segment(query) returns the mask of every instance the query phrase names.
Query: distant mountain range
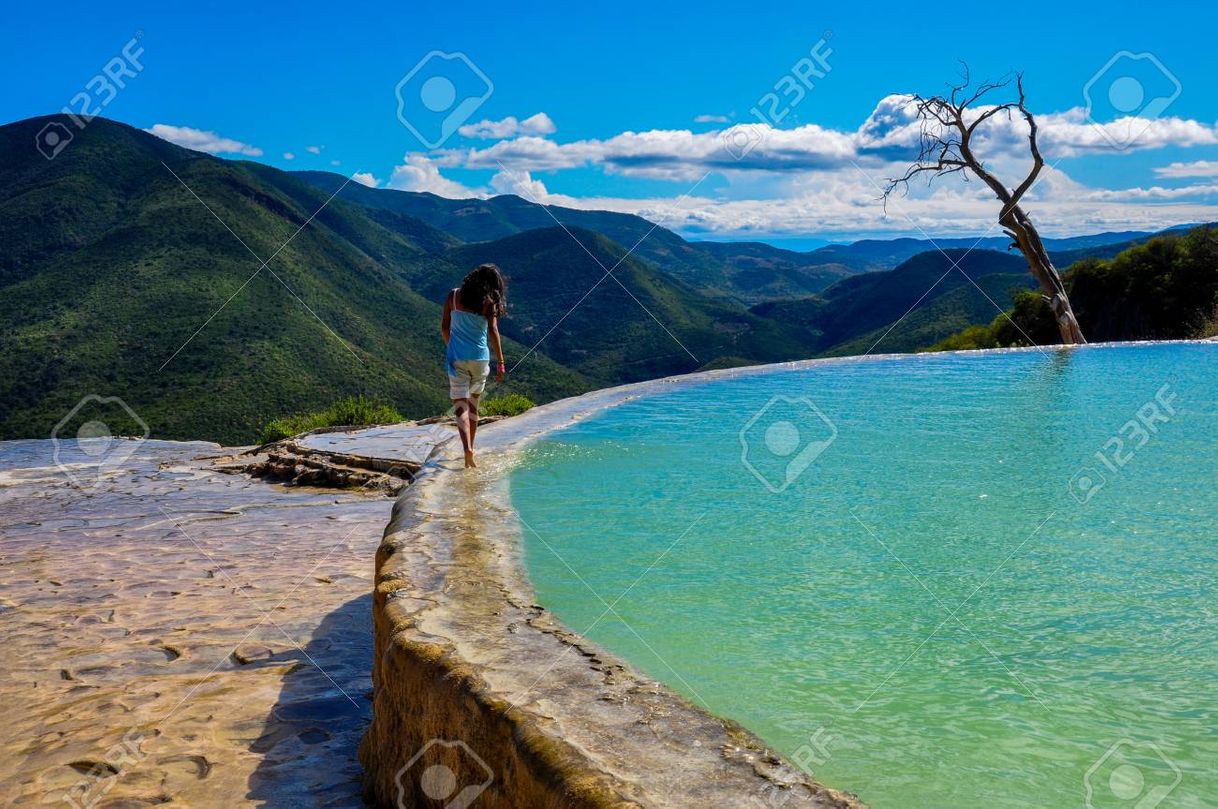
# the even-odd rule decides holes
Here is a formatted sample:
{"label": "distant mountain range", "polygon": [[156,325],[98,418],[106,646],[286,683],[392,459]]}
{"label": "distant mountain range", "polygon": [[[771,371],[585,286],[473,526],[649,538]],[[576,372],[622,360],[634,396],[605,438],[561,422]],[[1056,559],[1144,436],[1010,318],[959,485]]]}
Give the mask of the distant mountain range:
{"label": "distant mountain range", "polygon": [[[442,296],[476,263],[495,260],[510,276],[510,315],[503,323],[509,365],[524,358],[505,388],[542,401],[602,386],[713,367],[861,351],[911,350],[929,345],[969,325],[987,322],[1030,282],[1021,258],[999,251],[1005,240],[988,240],[964,257],[974,240],[923,241],[866,241],[797,252],[758,243],[691,242],[636,215],[541,206],[513,196],[467,201],[362,186],[325,172],[286,172],[254,162],[226,160],[181,148],[134,128],[97,117],[51,162],[34,150],[35,135],[56,115],[0,126],[0,336],[0,438],[44,437],[85,394],[121,397],[149,424],[155,437],[250,442],[266,420],[323,406],[343,395],[360,393],[390,401],[408,416],[432,415],[447,407],[438,324]],[[1147,235],[1134,233],[1055,240],[1050,249],[1100,255]]]}
{"label": "distant mountain range", "polygon": [[[340,196],[371,208],[378,208],[420,219],[463,242],[491,241],[527,230],[559,226],[590,230],[606,236],[658,268],[712,296],[729,296],[747,305],[816,293],[853,274],[890,270],[922,252],[951,249],[1006,251],[1011,241],[1006,237],[922,239],[862,240],[847,245],[831,244],[806,252],[796,252],[760,242],[687,241],[675,233],[632,214],[538,205],[511,194],[485,199],[452,200],[431,194],[370,188],[349,182],[344,176],[330,172],[306,171],[294,173],[330,194],[341,188]],[[1069,261],[1089,255],[1116,253],[1105,249],[1119,244],[1120,249],[1153,236],[1154,232],[1126,231],[1045,240],[1047,249]]]}

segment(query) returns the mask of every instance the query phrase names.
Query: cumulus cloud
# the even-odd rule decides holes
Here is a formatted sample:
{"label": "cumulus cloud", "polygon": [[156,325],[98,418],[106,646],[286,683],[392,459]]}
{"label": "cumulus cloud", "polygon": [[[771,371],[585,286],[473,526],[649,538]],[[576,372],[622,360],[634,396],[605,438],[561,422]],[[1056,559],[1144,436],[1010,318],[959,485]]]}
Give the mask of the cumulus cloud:
{"label": "cumulus cloud", "polygon": [[[576,197],[551,192],[529,172],[502,168],[493,176],[488,189],[472,189],[443,177],[436,163],[421,155],[409,155],[407,165],[396,168],[389,187],[425,191],[456,199],[510,193],[538,203],[588,210],[605,210],[637,214],[691,238],[726,238],[749,239],[813,234],[846,239],[878,235],[953,236],[1000,235],[998,201],[979,183],[946,182],[933,185],[915,184],[905,196],[894,196],[885,207],[878,199],[886,177],[898,172],[903,164],[885,163],[877,166],[811,172],[784,179],[779,186],[738,182],[708,193],[709,182],[686,186],[689,194],[650,198]],[[1157,230],[1184,222],[1218,220],[1218,206],[1205,201],[1218,198],[1218,186],[1199,185],[1181,189],[1101,189],[1084,186],[1057,168],[1047,167],[1027,199],[1045,235],[1062,236],[1109,230]],[[740,174],[733,181],[747,179],[749,174]]]}
{"label": "cumulus cloud", "polygon": [[162,124],[158,123],[144,131],[183,147],[212,154],[238,154],[256,157],[264,154],[261,149],[234,139],[223,137],[214,132],[187,127]]}
{"label": "cumulus cloud", "polygon": [[460,135],[471,138],[500,140],[521,135],[548,135],[556,132],[556,126],[546,113],[540,112],[521,121],[511,115],[499,121],[487,120],[459,127],[458,131]]}
{"label": "cumulus cloud", "polygon": [[[959,175],[933,183],[912,183],[907,195],[890,200],[887,210],[878,201],[889,177],[900,176],[916,156],[923,126],[908,94],[883,97],[857,129],[836,129],[811,124],[785,129],[752,123],[697,133],[683,129],[622,132],[607,138],[561,142],[496,121],[473,125],[489,136],[512,132],[490,144],[407,155],[405,163],[395,169],[389,186],[461,198],[507,192],[548,204],[636,213],[688,235],[742,238],[816,233],[844,237],[889,233],[972,234],[996,232],[997,202],[980,182],[965,183]],[[1050,162],[1027,198],[1048,235],[1112,229],[1155,229],[1183,222],[1218,220],[1218,185],[1201,182],[1183,187],[1093,188],[1073,180],[1057,163],[1077,155],[1104,153],[1115,159],[1126,150],[1218,145],[1218,125],[1176,118],[1124,119],[1096,126],[1081,107],[1063,112],[1038,114],[1041,147]],[[550,192],[536,174],[591,168],[610,174],[673,182],[672,196],[665,198],[572,197]],[[995,115],[975,132],[974,149],[1000,177],[1022,178],[1028,167],[1027,125],[1020,115]],[[1216,161],[1173,164],[1155,171],[1160,177],[1218,177]],[[449,169],[492,171],[488,188],[470,188],[443,175]]]}
{"label": "cumulus cloud", "polygon": [[[688,130],[654,130],[642,132],[625,132],[605,140],[590,139],[561,143],[548,139],[530,136],[501,141],[483,149],[447,150],[438,157],[441,165],[488,169],[506,165],[522,171],[548,171],[576,168],[595,164],[612,173],[669,180],[692,180],[710,170],[759,170],[776,171],[832,168],[847,164],[857,153],[850,135],[811,124],[791,130],[779,130],[762,124],[726,130],[727,137],[722,132],[694,133]],[[751,142],[746,150],[739,148],[732,141],[733,133],[744,133]]]}
{"label": "cumulus cloud", "polygon": [[[1106,122],[1097,122],[1090,119],[1085,109],[1078,107],[1064,112],[1037,114],[1038,141],[1046,158],[1067,158],[1085,154],[1178,147],[1210,146],[1218,144],[1218,125],[1171,117],[1149,119],[1126,117]],[[922,127],[912,96],[897,94],[882,99],[855,134],[860,154],[892,154],[917,148]],[[995,114],[976,130],[976,146],[979,153],[1025,154],[1029,127],[1021,115]],[[981,106],[972,110],[965,122],[971,122],[991,110],[993,106]]]}
{"label": "cumulus cloud", "polygon": [[[835,172],[814,188],[792,197],[779,199],[723,199],[699,195],[678,199],[574,198],[550,194],[544,202],[567,207],[635,213],[691,238],[722,238],[751,239],[814,234],[829,237],[849,239],[880,235],[945,236],[1001,236],[997,222],[999,203],[978,187],[940,188],[921,196],[893,198],[886,208],[877,201],[874,187],[845,172]],[[1218,220],[1218,206],[1197,201],[1140,205],[1101,190],[1075,198],[1062,198],[1042,190],[1031,203],[1042,231],[1046,236],[1065,236],[1110,230],[1158,230],[1185,222]]]}
{"label": "cumulus cloud", "polygon": [[371,172],[357,172],[352,175],[352,180],[367,187],[374,188],[379,186],[381,181],[374,176]]}
{"label": "cumulus cloud", "polygon": [[[598,165],[609,173],[678,181],[695,179],[708,171],[737,172],[780,172],[826,170],[916,158],[922,126],[909,95],[891,95],[881,100],[857,130],[839,130],[812,124],[782,130],[766,124],[748,124],[700,133],[683,130],[627,131],[606,139],[586,139],[563,143],[533,134],[506,136],[484,148],[442,150],[434,155],[439,166],[492,170],[506,165],[521,171],[553,171]],[[1047,158],[1053,160],[1086,154],[1162,148],[1218,145],[1218,126],[1180,118],[1127,118],[1101,124],[1091,122],[1081,107],[1064,112],[1039,115],[1040,143]],[[1027,123],[1020,116],[995,115],[976,131],[974,146],[978,154],[989,160],[1026,158]],[[475,126],[489,133],[488,125],[503,122],[483,122]],[[972,114],[977,117],[990,108],[981,106]]]}
{"label": "cumulus cloud", "polygon": [[694,117],[694,123],[727,123],[729,120],[728,116],[713,114],[700,114]]}
{"label": "cumulus cloud", "polygon": [[432,193],[447,198],[460,199],[486,196],[484,194],[442,176],[435,162],[424,154],[412,153],[405,156],[406,163],[394,167],[387,187],[400,190]]}
{"label": "cumulus cloud", "polygon": [[1064,113],[1047,115],[1042,118],[1048,152],[1057,156],[1070,157],[1090,153],[1111,152],[1115,150],[1148,150],[1169,147],[1193,147],[1218,145],[1218,126],[1197,121],[1172,117],[1149,119],[1127,117],[1100,124],[1088,120],[1084,109],[1075,109]]}
{"label": "cumulus cloud", "polygon": [[306,151],[310,153],[318,156],[324,147],[316,145],[306,146]]}
{"label": "cumulus cloud", "polygon": [[1169,188],[1160,186],[1155,186],[1144,188],[1139,187],[1122,189],[1093,189],[1079,196],[1083,199],[1110,200],[1128,200],[1132,201],[1143,200],[1170,200],[1212,196],[1218,194],[1218,185],[1195,185]]}
{"label": "cumulus cloud", "polygon": [[491,189],[497,194],[514,194],[533,202],[544,203],[551,197],[544,184],[539,180],[532,178],[529,172],[505,170],[494,175],[490,182]]}
{"label": "cumulus cloud", "polygon": [[1218,161],[1201,160],[1192,162],[1174,162],[1164,167],[1158,167],[1154,169],[1156,176],[1167,178],[1195,178],[1218,177]]}
{"label": "cumulus cloud", "polygon": [[283,152],[283,158],[290,161],[295,159],[295,154],[291,152]]}

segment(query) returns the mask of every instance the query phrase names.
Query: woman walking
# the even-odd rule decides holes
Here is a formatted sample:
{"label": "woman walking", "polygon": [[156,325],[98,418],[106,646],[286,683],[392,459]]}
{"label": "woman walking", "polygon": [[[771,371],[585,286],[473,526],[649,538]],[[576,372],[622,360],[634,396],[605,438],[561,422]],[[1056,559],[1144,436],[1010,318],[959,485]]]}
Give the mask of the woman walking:
{"label": "woman walking", "polygon": [[498,267],[493,264],[482,264],[469,273],[458,288],[451,290],[444,303],[441,330],[446,346],[446,361],[450,398],[454,403],[457,425],[463,448],[466,468],[476,467],[474,443],[477,429],[479,399],[484,391],[489,372],[490,348],[494,349],[497,360],[496,381],[503,382],[505,369],[497,318],[506,315],[506,283]]}

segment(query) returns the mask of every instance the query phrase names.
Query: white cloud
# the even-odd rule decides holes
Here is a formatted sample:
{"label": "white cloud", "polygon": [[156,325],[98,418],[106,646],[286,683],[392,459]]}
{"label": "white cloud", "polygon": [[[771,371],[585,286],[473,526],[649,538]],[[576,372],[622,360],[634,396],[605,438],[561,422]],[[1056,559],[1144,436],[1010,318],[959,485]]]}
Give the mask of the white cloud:
{"label": "white cloud", "polygon": [[474,124],[469,124],[459,127],[458,131],[460,135],[471,138],[500,140],[521,135],[548,135],[556,132],[556,126],[546,113],[540,112],[521,121],[512,116],[496,121],[484,120]]}
{"label": "white cloud", "polygon": [[1171,200],[1218,195],[1218,185],[1194,185],[1170,188],[1159,186],[1144,188],[1110,189],[1093,189],[1082,195],[1082,199],[1111,200]]}
{"label": "white cloud", "polygon": [[[748,174],[732,174],[730,185],[709,195],[702,184],[689,196],[635,199],[607,197],[574,197],[549,192],[526,172],[500,171],[490,184],[495,193],[516,193],[542,203],[581,209],[634,213],[691,238],[725,238],[748,239],[816,235],[849,239],[880,235],[957,236],[1002,235],[996,221],[1000,204],[983,185],[950,178],[933,186],[913,184],[907,196],[893,196],[886,207],[878,201],[885,179],[904,164],[890,163],[863,169],[853,168],[804,173],[769,186],[748,184],[742,197],[735,182]],[[1218,187],[1194,186],[1187,189],[1098,189],[1082,185],[1057,168],[1047,167],[1026,200],[1044,235],[1061,236],[1109,230],[1157,230],[1184,222],[1218,220],[1218,198]],[[770,193],[762,199],[749,193]]]}
{"label": "white cloud", "polygon": [[539,180],[533,179],[528,172],[505,170],[494,175],[490,182],[491,189],[497,194],[514,194],[532,202],[546,203],[550,196],[544,184]]}
{"label": "white cloud", "polygon": [[341,165],[340,161],[336,159],[330,161],[330,165],[331,165],[336,167]]}
{"label": "white cloud", "polygon": [[695,116],[694,121],[696,123],[726,123],[730,120],[727,116],[714,114],[702,114]]}
{"label": "white cloud", "polygon": [[1047,153],[1067,157],[1090,153],[1112,152],[1126,143],[1129,150],[1147,150],[1168,147],[1192,147],[1218,145],[1218,126],[1197,121],[1177,118],[1159,118],[1155,119],[1125,118],[1100,124],[1087,120],[1085,112],[1077,108],[1064,113],[1043,116]]}
{"label": "white cloud", "polygon": [[290,161],[295,159],[295,154],[291,152],[283,152],[283,158]]}
{"label": "white cloud", "polygon": [[315,155],[319,155],[324,147],[316,145],[306,146],[306,151],[310,153]]}
{"label": "white cloud", "polygon": [[367,187],[374,188],[379,186],[381,181],[374,176],[371,172],[357,172],[352,175],[352,180]]}
{"label": "white cloud", "polygon": [[[924,195],[891,199],[886,209],[878,200],[875,188],[848,171],[824,176],[818,187],[785,199],[727,199],[698,196],[676,199],[573,198],[549,193],[543,202],[566,207],[634,213],[693,239],[708,237],[746,239],[816,235],[849,239],[880,235],[932,236],[1002,236],[996,221],[1000,204],[975,183],[970,187],[942,187]],[[1040,194],[1029,205],[1045,236],[1065,236],[1112,230],[1157,230],[1187,222],[1218,220],[1218,205],[1195,201],[1151,204],[1137,203],[1118,198],[1120,194],[1096,190],[1073,199]]]}
{"label": "white cloud", "polygon": [[405,156],[405,163],[394,167],[387,187],[400,190],[432,193],[444,197],[458,199],[484,197],[485,193],[474,190],[442,176],[435,162],[424,154],[412,153]]}
{"label": "white cloud", "polygon": [[[636,213],[693,237],[749,238],[814,234],[849,238],[878,234],[997,234],[997,202],[985,186],[957,176],[911,184],[907,196],[890,199],[887,209],[878,201],[889,177],[900,176],[916,156],[922,127],[907,95],[892,95],[882,99],[856,130],[841,130],[810,124],[788,129],[752,124],[697,133],[686,130],[626,131],[607,138],[564,141],[524,133],[479,147],[446,149],[410,155],[395,170],[389,186],[461,198],[508,192],[548,204]],[[1038,115],[1042,148],[1050,162],[1025,201],[1048,236],[1121,229],[1157,229],[1182,222],[1218,220],[1218,185],[1202,182],[1184,187],[1106,188],[1088,186],[1071,179],[1057,161],[1083,154],[1108,154],[1113,161],[1125,153],[1113,146],[1126,140],[1134,121],[1138,137],[1132,149],[1218,145],[1218,126],[1184,119],[1127,119],[1102,126],[1091,124],[1082,108]],[[574,197],[551,192],[536,174],[591,168],[612,174],[674,182],[671,198]],[[999,176],[1014,182],[1024,177],[1029,161],[1026,123],[1018,116],[996,115],[976,131],[975,150]],[[1178,163],[1156,171],[1162,177],[1217,177],[1218,163]],[[448,168],[493,172],[487,188],[469,187],[443,176]],[[478,129],[493,136],[495,122],[481,122]],[[744,153],[726,134],[743,136]]]}
{"label": "white cloud", "polygon": [[[562,143],[527,133],[480,148],[442,150],[433,155],[439,166],[497,170],[505,165],[519,171],[554,171],[595,165],[615,174],[679,181],[694,180],[708,171],[799,172],[826,170],[915,158],[922,128],[909,96],[893,94],[881,100],[858,130],[836,130],[813,124],[782,130],[766,124],[751,124],[700,133],[683,130],[627,131],[606,139],[588,139]],[[1100,125],[1090,122],[1082,108],[1065,111],[1039,115],[1040,141],[1046,157],[1052,160],[1086,154],[1162,148],[1218,145],[1218,125],[1174,118],[1124,119]],[[974,151],[987,160],[1018,160],[1026,157],[1027,124],[1018,116],[994,115],[975,134]],[[483,122],[475,126],[494,138],[490,125],[503,122]],[[973,114],[979,115],[989,108],[982,107]]]}
{"label": "white cloud", "polygon": [[840,167],[856,157],[857,152],[851,135],[811,124],[791,130],[780,130],[764,125],[734,128],[727,132],[745,132],[757,142],[742,154],[718,131],[696,134],[688,130],[656,130],[622,133],[606,140],[581,140],[561,144],[549,139],[529,136],[501,141],[483,149],[449,150],[439,153],[440,165],[492,169],[505,165],[521,171],[550,171],[598,164],[610,173],[670,180],[693,180],[711,170],[754,170],[777,171],[821,169]]}
{"label": "white cloud", "polygon": [[256,157],[264,154],[261,149],[233,139],[223,137],[214,132],[201,130],[189,127],[181,127],[158,123],[144,131],[183,147],[212,154],[238,154]]}
{"label": "white cloud", "polygon": [[[1101,123],[1090,120],[1085,109],[1077,107],[1064,112],[1036,114],[1041,149],[1047,158],[1062,158],[1094,153],[1110,153],[1174,147],[1191,147],[1218,145],[1218,125],[1171,117],[1148,119],[1129,117]],[[921,125],[911,96],[896,94],[883,98],[857,132],[857,143],[861,153],[882,151],[889,154],[895,149],[912,149],[917,146]],[[990,118],[976,130],[976,148],[979,153],[1026,153],[1027,124],[1017,112],[1011,115],[999,114]],[[993,107],[983,106],[973,109],[967,119],[970,123]]]}
{"label": "white cloud", "polygon": [[1218,161],[1201,160],[1187,163],[1181,162],[1174,162],[1164,167],[1158,167],[1154,169],[1156,176],[1170,178],[1195,178],[1218,177]]}

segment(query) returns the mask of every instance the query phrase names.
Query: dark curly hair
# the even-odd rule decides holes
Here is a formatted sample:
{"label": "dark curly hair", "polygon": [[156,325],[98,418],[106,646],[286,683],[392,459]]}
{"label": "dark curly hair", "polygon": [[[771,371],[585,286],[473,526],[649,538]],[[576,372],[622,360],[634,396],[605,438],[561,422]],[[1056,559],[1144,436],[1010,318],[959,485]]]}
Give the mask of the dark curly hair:
{"label": "dark curly hair", "polygon": [[464,310],[480,313],[487,317],[505,317],[507,312],[506,295],[506,281],[498,266],[492,263],[486,263],[478,266],[465,276],[458,291],[458,301]]}

